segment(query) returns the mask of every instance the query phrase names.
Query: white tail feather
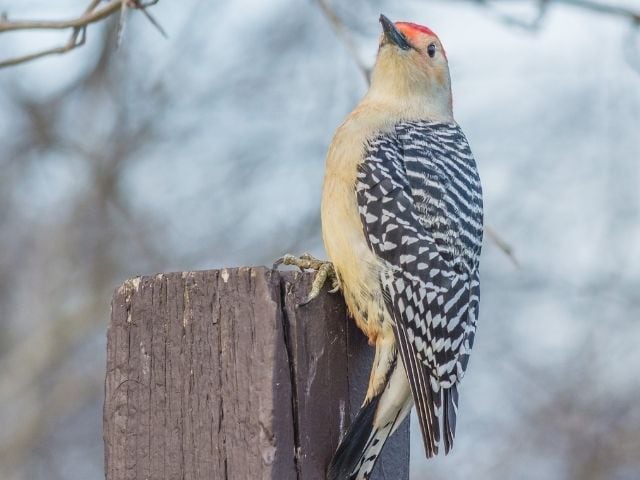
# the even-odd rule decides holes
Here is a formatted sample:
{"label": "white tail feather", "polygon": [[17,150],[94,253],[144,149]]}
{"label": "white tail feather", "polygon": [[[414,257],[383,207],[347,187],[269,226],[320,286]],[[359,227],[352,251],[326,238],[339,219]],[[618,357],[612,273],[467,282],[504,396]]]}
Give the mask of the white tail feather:
{"label": "white tail feather", "polygon": [[372,431],[351,478],[355,480],[367,480],[371,473],[387,439],[399,426],[410,411],[413,404],[410,388],[402,363],[398,357],[393,370],[385,387],[379,399],[374,419]]}

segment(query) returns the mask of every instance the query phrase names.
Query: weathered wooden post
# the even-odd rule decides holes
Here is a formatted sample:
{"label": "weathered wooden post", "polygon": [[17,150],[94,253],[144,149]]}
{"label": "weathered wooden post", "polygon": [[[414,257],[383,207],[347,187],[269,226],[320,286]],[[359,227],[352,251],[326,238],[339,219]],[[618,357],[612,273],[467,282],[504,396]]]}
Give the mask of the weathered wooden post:
{"label": "weathered wooden post", "polygon": [[[364,337],[347,317],[342,297],[325,292],[307,306],[296,307],[308,293],[313,273],[280,272],[263,268],[237,268],[207,271],[164,274],[127,280],[114,294],[108,336],[104,415],[106,480],[219,480],[320,480],[339,439],[357,411],[364,394],[373,353]],[[409,478],[408,422],[389,441],[372,479],[405,480]]]}

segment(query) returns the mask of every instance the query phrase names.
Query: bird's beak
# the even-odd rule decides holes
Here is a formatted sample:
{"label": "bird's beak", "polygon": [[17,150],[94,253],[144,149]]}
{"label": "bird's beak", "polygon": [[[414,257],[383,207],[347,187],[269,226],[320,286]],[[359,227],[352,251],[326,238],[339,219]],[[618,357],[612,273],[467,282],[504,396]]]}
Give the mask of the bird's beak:
{"label": "bird's beak", "polygon": [[384,34],[384,38],[383,43],[390,43],[404,50],[408,50],[412,48],[404,36],[396,27],[392,21],[388,18],[385,15],[381,14],[379,20],[382,25]]}

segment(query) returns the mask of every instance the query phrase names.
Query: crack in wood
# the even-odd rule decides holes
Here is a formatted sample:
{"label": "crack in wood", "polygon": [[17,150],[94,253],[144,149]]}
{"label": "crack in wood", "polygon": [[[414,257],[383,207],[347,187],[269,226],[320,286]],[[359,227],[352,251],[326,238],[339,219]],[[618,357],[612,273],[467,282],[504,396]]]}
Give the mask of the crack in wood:
{"label": "crack in wood", "polygon": [[[321,480],[330,457],[365,394],[372,354],[364,338],[348,318],[341,297],[324,292],[306,307],[295,308],[307,294],[314,274],[276,271],[259,268],[232,268],[216,271],[161,274],[130,279],[114,292],[108,337],[104,416],[105,468],[106,480],[244,480],[248,479],[281,480]],[[385,448],[382,460],[387,477],[408,480],[408,428],[405,424]],[[371,480],[384,478],[377,472]]]}

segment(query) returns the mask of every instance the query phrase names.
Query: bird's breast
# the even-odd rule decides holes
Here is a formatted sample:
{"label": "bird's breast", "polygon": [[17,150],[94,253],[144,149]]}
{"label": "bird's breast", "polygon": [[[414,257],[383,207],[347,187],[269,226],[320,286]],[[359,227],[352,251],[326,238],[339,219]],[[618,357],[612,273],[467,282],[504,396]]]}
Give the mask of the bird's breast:
{"label": "bird's breast", "polygon": [[357,169],[364,155],[365,133],[344,135],[339,130],[329,150],[323,187],[321,214],[323,238],[326,251],[338,274],[347,306],[356,323],[369,338],[370,343],[374,343],[381,332],[389,322],[380,283],[381,262],[370,249],[366,241],[358,210],[355,188]]}

